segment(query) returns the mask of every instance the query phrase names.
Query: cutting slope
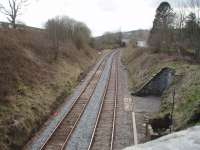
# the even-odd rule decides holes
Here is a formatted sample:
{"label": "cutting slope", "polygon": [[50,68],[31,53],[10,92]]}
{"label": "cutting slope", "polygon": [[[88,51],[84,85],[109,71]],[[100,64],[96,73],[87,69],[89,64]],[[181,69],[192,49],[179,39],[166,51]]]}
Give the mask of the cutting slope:
{"label": "cutting slope", "polygon": [[6,30],[0,29],[0,104],[0,149],[20,149],[20,146],[30,137],[31,133],[34,133],[56,106],[62,102],[66,96],[70,94],[71,90],[75,85],[79,77],[80,73],[87,71],[92,64],[96,61],[97,56],[95,51],[87,46],[83,49],[78,50],[72,42],[61,43],[57,60],[54,59],[55,49],[52,48],[51,41],[48,40],[45,32],[40,30],[14,30],[8,29]]}
{"label": "cutting slope", "polygon": [[137,92],[140,87],[146,83],[151,79],[163,68],[171,68],[175,70],[175,75],[174,80],[169,88],[165,90],[165,91],[162,95],[161,100],[162,102],[160,111],[159,116],[163,116],[171,111],[172,107],[172,95],[174,88],[176,92],[175,101],[174,120],[174,124],[175,130],[178,130],[196,124],[200,123],[200,65],[189,60],[185,58],[177,56],[176,54],[157,53],[153,53],[147,49],[141,49],[129,47],[124,50],[123,62],[126,64],[129,75],[129,87],[134,93]]}

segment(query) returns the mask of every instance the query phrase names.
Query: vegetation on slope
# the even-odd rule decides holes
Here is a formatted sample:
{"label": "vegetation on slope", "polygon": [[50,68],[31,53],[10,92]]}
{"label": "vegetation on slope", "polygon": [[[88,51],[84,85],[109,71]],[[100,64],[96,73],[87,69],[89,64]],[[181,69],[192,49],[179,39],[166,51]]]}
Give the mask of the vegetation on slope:
{"label": "vegetation on slope", "polygon": [[120,47],[124,47],[128,42],[130,40],[137,42],[135,41],[143,41],[148,39],[149,31],[147,30],[133,30],[135,31],[121,32],[122,31],[116,32],[108,32],[101,36],[94,38],[92,44],[94,48],[99,49],[111,49]]}
{"label": "vegetation on slope", "polygon": [[196,61],[200,61],[200,42],[199,44],[200,36],[200,15],[199,17],[200,10],[200,6],[198,1],[190,0],[188,0],[184,2],[180,2],[179,6],[175,10],[171,5],[171,4],[165,1],[160,4],[156,10],[156,13],[155,18],[153,22],[153,26],[150,32],[149,38],[148,41],[149,46],[156,52],[175,52],[175,51],[180,55],[184,55],[186,54],[192,56]]}
{"label": "vegetation on slope", "polygon": [[93,46],[97,49],[110,49],[117,48],[122,46],[122,42],[123,34],[122,32],[111,33],[113,32],[108,32],[103,35],[95,38],[94,38],[93,42]]}
{"label": "vegetation on slope", "polygon": [[162,103],[160,112],[158,116],[163,116],[169,112],[171,112],[172,104],[172,94],[174,89],[176,90],[175,103],[174,121],[174,125],[175,131],[195,124],[200,123],[200,66],[199,64],[191,63],[191,62],[179,57],[174,54],[160,53],[154,53],[148,49],[133,48],[132,46],[127,47],[129,48],[124,49],[123,54],[122,60],[127,67],[128,72],[129,76],[129,83],[130,90],[135,91],[143,85],[153,77],[157,73],[164,67],[170,67],[176,70],[176,74],[175,79],[171,87],[166,90],[161,98]]}
{"label": "vegetation on slope", "polygon": [[71,41],[60,42],[59,55],[55,61],[55,51],[58,50],[53,47],[50,39],[48,39],[46,31],[17,29],[0,29],[0,97],[0,149],[18,149],[29,139],[31,134],[35,132],[51,113],[54,108],[58,106],[71,91],[72,89],[77,83],[80,73],[87,70],[96,60],[97,56],[95,51],[89,47],[87,43],[84,43],[84,47],[77,48],[77,46]]}

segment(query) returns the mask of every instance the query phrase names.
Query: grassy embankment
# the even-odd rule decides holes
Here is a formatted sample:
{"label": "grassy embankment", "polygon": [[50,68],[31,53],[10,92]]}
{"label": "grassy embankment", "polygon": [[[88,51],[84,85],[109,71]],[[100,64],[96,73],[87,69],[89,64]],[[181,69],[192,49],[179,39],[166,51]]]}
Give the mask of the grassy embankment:
{"label": "grassy embankment", "polygon": [[200,65],[185,60],[178,57],[174,55],[170,55],[162,53],[152,53],[149,49],[144,49],[134,48],[130,46],[128,48],[124,49],[123,54],[122,60],[127,67],[128,72],[129,76],[129,87],[131,91],[135,91],[143,85],[153,77],[157,73],[164,67],[170,67],[176,70],[176,76],[174,81],[170,88],[166,90],[161,98],[162,101],[160,113],[157,115],[162,116],[171,111],[172,101],[172,92],[175,87],[176,92],[175,101],[175,107],[174,118],[175,122],[174,124],[175,130],[182,129],[200,123]]}
{"label": "grassy embankment", "polygon": [[59,105],[63,101],[66,96],[70,94],[72,89],[77,83],[80,73],[87,70],[96,60],[97,56],[96,52],[87,45],[82,49],[78,50],[72,42],[62,43],[60,49],[58,59],[54,61],[54,49],[52,49],[51,41],[47,39],[44,31],[40,31],[8,30],[2,30],[1,28],[0,33],[0,107],[0,149],[4,150],[13,149],[18,149],[27,141],[31,134],[35,132],[51,113],[53,109]]}

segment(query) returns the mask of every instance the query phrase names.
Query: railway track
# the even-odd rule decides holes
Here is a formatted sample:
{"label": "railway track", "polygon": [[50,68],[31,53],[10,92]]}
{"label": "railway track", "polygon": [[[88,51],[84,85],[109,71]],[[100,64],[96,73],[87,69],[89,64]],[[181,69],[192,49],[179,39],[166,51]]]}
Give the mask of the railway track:
{"label": "railway track", "polygon": [[131,103],[131,101],[126,102],[125,99],[130,98],[129,95],[130,97],[127,87],[128,87],[127,82],[126,74],[124,70],[124,66],[121,64],[120,55],[119,53],[117,60],[118,58],[118,90],[118,95],[116,111],[116,116],[115,125],[116,123],[115,131],[115,135],[113,147],[114,150],[120,150],[125,148],[131,145],[134,145],[134,134],[135,134],[133,130],[133,122],[132,117],[133,103]]}
{"label": "railway track", "polygon": [[[47,136],[44,134],[40,134],[42,135],[33,145],[28,143],[25,149],[40,150],[61,150],[65,149],[74,150],[80,149],[87,150],[106,150],[121,149],[127,146],[129,146],[132,140],[132,136],[126,135],[132,132],[132,126],[129,124],[127,124],[127,120],[132,120],[126,118],[130,117],[127,112],[124,112],[124,104],[122,100],[124,97],[124,93],[123,79],[121,82],[121,67],[117,64],[119,64],[119,52],[114,51],[103,58],[95,67],[95,68],[84,82],[83,87],[79,90],[77,95],[72,100],[67,106],[66,104],[67,112],[61,117],[64,118],[55,123],[54,127],[48,132],[42,132],[44,133],[48,133]],[[117,89],[120,88],[120,91]]]}
{"label": "railway track", "polygon": [[105,90],[105,92],[100,109],[99,108],[98,118],[97,116],[96,124],[94,128],[92,137],[88,150],[102,150],[100,149],[107,150],[112,150],[113,148],[114,139],[115,135],[115,127],[116,111],[117,105],[118,85],[118,64],[117,59],[114,59],[113,61],[109,79],[107,87]]}
{"label": "railway track", "polygon": [[95,90],[97,84],[100,78],[105,66],[106,60],[109,57],[107,56],[101,63],[86,87],[81,93],[79,97],[75,100],[71,107],[69,112],[66,115],[63,120],[61,120],[59,124],[57,126],[52,134],[45,142],[40,149],[41,150],[63,150],[65,147],[67,142],[81,117],[86,107],[89,102],[92,95]]}

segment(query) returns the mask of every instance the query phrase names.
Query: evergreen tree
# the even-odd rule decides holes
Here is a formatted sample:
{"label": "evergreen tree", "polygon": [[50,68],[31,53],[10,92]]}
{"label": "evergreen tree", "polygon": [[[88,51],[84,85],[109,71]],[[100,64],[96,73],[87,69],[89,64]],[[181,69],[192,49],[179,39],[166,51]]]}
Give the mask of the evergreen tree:
{"label": "evergreen tree", "polygon": [[170,47],[170,44],[173,39],[173,35],[171,30],[172,30],[173,25],[174,15],[173,11],[169,3],[167,2],[162,2],[159,6],[156,11],[156,15],[153,23],[153,27],[150,33],[149,41],[149,45],[156,49],[158,51],[162,50],[160,49],[165,49]]}

